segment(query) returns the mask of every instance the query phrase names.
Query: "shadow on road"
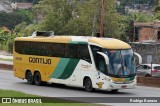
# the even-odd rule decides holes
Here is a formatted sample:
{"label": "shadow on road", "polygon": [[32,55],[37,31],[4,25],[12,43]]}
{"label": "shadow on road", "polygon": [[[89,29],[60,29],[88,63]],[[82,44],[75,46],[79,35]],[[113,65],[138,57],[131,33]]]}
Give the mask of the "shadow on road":
{"label": "shadow on road", "polygon": [[[39,87],[50,88],[57,88],[63,90],[68,90],[77,91],[86,92],[84,88],[74,87],[69,86],[61,84],[47,84],[43,86],[39,86]],[[129,95],[127,96],[132,95],[132,96],[135,94],[128,92],[123,91],[125,90],[118,90],[120,91],[113,93],[115,92],[101,90],[97,89],[92,92],[89,93],[102,94],[106,94],[118,96],[124,95],[126,96]],[[37,86],[35,85],[31,85],[26,82],[22,82],[17,84],[22,84],[25,85],[23,84],[30,86]]]}

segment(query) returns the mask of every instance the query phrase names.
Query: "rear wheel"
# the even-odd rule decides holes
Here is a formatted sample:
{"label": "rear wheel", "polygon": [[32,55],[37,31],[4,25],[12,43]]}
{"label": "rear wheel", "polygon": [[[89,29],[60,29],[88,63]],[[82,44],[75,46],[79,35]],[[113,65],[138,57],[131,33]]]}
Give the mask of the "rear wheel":
{"label": "rear wheel", "polygon": [[84,87],[85,85],[85,90],[89,92],[93,91],[95,89],[92,87],[92,83],[90,78],[86,78],[85,80]]}
{"label": "rear wheel", "polygon": [[28,83],[30,84],[34,84],[33,76],[32,75],[31,71],[28,71],[26,74],[26,78]]}
{"label": "rear wheel", "polygon": [[41,81],[41,76],[39,72],[36,72],[34,75],[34,79],[35,85],[39,86],[43,84],[42,79]]}

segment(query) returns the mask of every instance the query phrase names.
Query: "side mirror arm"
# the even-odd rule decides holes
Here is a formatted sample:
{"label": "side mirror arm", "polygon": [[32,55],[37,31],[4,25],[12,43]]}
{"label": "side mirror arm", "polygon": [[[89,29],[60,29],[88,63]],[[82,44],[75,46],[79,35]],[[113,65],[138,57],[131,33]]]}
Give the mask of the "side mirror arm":
{"label": "side mirror arm", "polygon": [[142,59],[141,55],[135,52],[133,53],[138,57],[139,61],[139,64],[142,64]]}
{"label": "side mirror arm", "polygon": [[99,54],[103,56],[105,60],[105,62],[108,66],[109,62],[109,57],[105,54],[101,52],[96,52]]}

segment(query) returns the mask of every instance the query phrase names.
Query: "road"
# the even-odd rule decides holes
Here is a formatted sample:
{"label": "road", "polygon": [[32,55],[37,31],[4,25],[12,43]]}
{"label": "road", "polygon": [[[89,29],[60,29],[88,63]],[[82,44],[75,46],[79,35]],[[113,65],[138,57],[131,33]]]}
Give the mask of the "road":
{"label": "road", "polygon": [[2,64],[13,65],[13,62],[8,61],[4,61],[0,60],[0,64]]}
{"label": "road", "polygon": [[[0,89],[13,90],[25,92],[25,93],[39,95],[49,97],[160,97],[160,88],[148,87],[141,86],[137,86],[136,89],[131,89],[121,90],[117,93],[115,94],[109,93],[111,92],[102,91],[88,92],[84,91],[84,89],[82,88],[78,88],[65,86],[59,85],[52,85],[40,86],[30,85],[26,83],[26,80],[19,79],[14,77],[13,75],[13,71],[9,71],[0,69]],[[120,104],[116,104],[106,103],[111,105],[115,105],[119,106]],[[158,103],[153,105],[159,106],[160,104]],[[124,104],[122,104],[120,105],[124,106]],[[130,104],[127,105],[131,106]],[[136,106],[138,105],[139,104],[136,104]],[[143,105],[142,104],[141,104],[139,106]],[[154,104],[149,104],[152,105]],[[148,103],[147,105],[149,105]]]}
{"label": "road", "polygon": [[13,56],[0,55],[0,58],[9,59],[13,59]]}

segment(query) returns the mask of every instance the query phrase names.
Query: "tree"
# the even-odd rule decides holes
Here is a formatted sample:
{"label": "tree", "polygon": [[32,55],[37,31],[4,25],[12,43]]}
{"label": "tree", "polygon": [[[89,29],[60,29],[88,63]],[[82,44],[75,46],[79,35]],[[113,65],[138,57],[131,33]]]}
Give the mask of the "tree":
{"label": "tree", "polygon": [[123,36],[124,32],[124,31],[126,27],[126,24],[123,22],[125,18],[125,16],[119,14],[116,10],[116,5],[115,0],[108,0],[106,1],[105,2],[105,32],[107,37],[111,37],[120,38],[122,34]]}
{"label": "tree", "polygon": [[159,5],[155,6],[155,8],[153,10],[155,17],[157,20],[160,20],[160,5]]}
{"label": "tree", "polygon": [[138,12],[140,13],[132,12],[128,14],[128,19],[129,21],[138,22],[150,22],[154,20],[154,16],[151,15],[146,13],[142,13]]}
{"label": "tree", "polygon": [[0,23],[0,27],[3,27],[4,26],[10,29],[14,29],[15,26],[22,22],[27,22],[28,24],[31,23],[31,18],[28,17],[28,15],[17,12],[8,13],[2,12],[0,12],[0,21],[1,19]]}
{"label": "tree", "polygon": [[[39,24],[41,30],[45,30],[49,31],[52,30],[56,33],[54,34],[67,34],[76,35],[91,36],[93,31],[95,32],[99,32],[100,20],[100,1],[98,0],[88,0],[81,2],[78,0],[74,0],[70,2],[69,2],[66,0],[42,0],[44,1],[40,1],[33,9],[39,13],[41,13],[45,14],[45,19],[40,23]],[[113,37],[120,37],[120,36],[123,32],[124,28],[124,24],[120,22],[123,20],[123,16],[117,13],[116,8],[116,4],[115,0],[108,0],[106,1],[105,2],[105,26],[106,36]]]}
{"label": "tree", "polygon": [[131,39],[130,40],[134,41],[133,40],[133,35],[135,38],[135,36],[139,36],[138,35],[134,35],[135,34],[135,30],[134,23],[139,22],[151,22],[156,19],[155,18],[155,17],[149,14],[145,13],[142,13],[138,12],[140,13],[132,12],[128,14],[125,20],[126,23],[128,23],[128,27],[127,25],[126,30],[125,32],[127,37]]}
{"label": "tree", "polygon": [[44,1],[40,1],[39,4],[37,4],[34,8],[34,10],[38,12],[38,13],[42,13],[45,14],[45,20],[42,21],[39,25],[40,25],[42,30],[44,30],[48,31],[52,30],[57,34],[63,34],[64,27],[67,23],[72,17],[72,5],[71,5],[66,1],[68,0],[42,0]]}

